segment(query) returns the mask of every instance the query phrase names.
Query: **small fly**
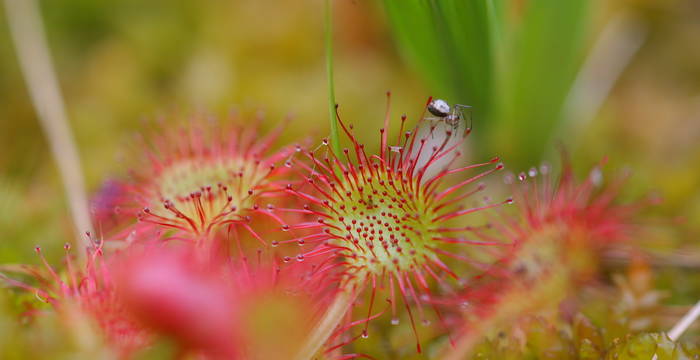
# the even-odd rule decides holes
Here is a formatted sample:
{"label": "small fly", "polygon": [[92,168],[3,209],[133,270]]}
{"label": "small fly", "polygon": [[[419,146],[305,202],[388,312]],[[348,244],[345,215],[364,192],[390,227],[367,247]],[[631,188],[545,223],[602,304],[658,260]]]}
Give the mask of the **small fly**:
{"label": "small fly", "polygon": [[439,99],[433,99],[428,105],[427,109],[434,117],[426,117],[427,120],[439,121],[443,122],[449,126],[454,130],[458,130],[461,124],[462,120],[466,121],[466,132],[470,132],[472,125],[471,106],[459,104],[455,104],[451,107],[445,100]]}

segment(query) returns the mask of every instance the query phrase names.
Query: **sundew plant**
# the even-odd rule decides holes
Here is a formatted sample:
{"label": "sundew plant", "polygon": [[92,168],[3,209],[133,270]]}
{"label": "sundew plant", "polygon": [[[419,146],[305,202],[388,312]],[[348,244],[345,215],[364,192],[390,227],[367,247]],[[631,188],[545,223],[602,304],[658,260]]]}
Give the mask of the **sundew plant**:
{"label": "sundew plant", "polygon": [[[4,0],[0,62],[9,75],[0,81],[2,110],[0,170],[0,359],[288,359],[299,360],[402,359],[699,359],[700,249],[696,243],[700,228],[700,133],[697,124],[698,61],[677,64],[670,60],[698,54],[697,6],[683,3],[569,0],[424,0],[260,2],[251,0],[209,3],[182,0],[170,3]],[[662,86],[657,74],[668,74]]]}

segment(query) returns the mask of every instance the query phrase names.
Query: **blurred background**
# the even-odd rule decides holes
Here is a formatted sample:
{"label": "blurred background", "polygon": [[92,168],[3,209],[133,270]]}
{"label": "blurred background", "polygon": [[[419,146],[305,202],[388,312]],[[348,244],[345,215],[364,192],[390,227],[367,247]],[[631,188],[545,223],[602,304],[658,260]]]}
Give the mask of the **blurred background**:
{"label": "blurred background", "polygon": [[[464,2],[336,0],[334,4],[335,76],[336,98],[345,121],[354,123],[362,140],[376,139],[383,118],[387,90],[392,90],[392,117],[405,113],[415,122],[430,95],[474,107],[474,132],[468,141],[470,159],[479,161],[499,155],[514,173],[544,162],[559,163],[558,146],[564,145],[581,174],[604,157],[609,157],[608,171],[629,167],[634,172],[625,191],[632,197],[657,192],[666,200],[653,211],[671,220],[647,246],[671,267],[664,267],[659,281],[673,294],[671,302],[689,303],[700,297],[700,278],[689,276],[683,285],[671,279],[700,268],[700,26],[700,2],[693,0],[546,0],[530,1]],[[286,116],[293,116],[293,125],[286,128],[282,142],[295,142],[310,136],[315,141],[327,135],[328,122],[322,1],[243,0],[217,1],[170,0],[105,2],[89,0],[40,1],[47,35],[90,192],[95,192],[106,179],[124,176],[134,161],[131,146],[135,134],[154,118],[175,119],[201,112],[223,116],[234,108],[246,114],[265,112],[264,128],[277,127]],[[9,33],[4,7],[0,9],[0,263],[35,262],[34,245],[42,245],[49,257],[57,260],[72,232],[60,179],[28,96]]]}

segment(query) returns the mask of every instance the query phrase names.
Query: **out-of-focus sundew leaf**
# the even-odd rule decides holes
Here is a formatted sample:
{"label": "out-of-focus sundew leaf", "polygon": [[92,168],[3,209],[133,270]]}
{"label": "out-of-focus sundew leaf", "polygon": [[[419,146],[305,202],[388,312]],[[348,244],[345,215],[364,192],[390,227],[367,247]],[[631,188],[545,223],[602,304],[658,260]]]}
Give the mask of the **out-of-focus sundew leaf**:
{"label": "out-of-focus sundew leaf", "polygon": [[475,107],[476,125],[480,130],[474,133],[480,141],[478,150],[484,153],[499,153],[511,163],[527,167],[541,158],[556,126],[561,119],[563,106],[582,60],[589,1],[581,0],[562,1],[542,0],[522,2],[508,2],[500,0],[481,1],[477,0],[459,1],[412,0],[406,1],[385,0],[385,7],[400,49],[421,73],[439,97],[446,97],[454,102],[466,103]]}
{"label": "out-of-focus sundew leaf", "polygon": [[543,317],[533,316],[522,320],[512,325],[508,330],[495,334],[478,346],[473,359],[549,359],[634,360],[649,360],[656,354],[658,360],[675,360],[696,359],[700,354],[696,346],[683,343],[675,343],[662,333],[642,333],[613,339],[604,344],[601,334],[604,330],[595,326],[578,313],[573,325],[562,322],[547,320]]}
{"label": "out-of-focus sundew leaf", "polygon": [[581,314],[578,314],[574,320],[573,333],[575,344],[578,350],[577,353],[580,358],[588,360],[600,359],[605,347],[604,339],[599,329],[594,326],[590,321],[590,320]]}
{"label": "out-of-focus sundew leaf", "polygon": [[646,360],[652,358],[655,354],[658,360],[681,360],[697,358],[700,354],[696,349],[691,349],[681,344],[672,342],[665,334],[657,333],[645,333],[637,335],[630,336],[622,340],[618,340],[612,348],[607,352],[605,360]]}

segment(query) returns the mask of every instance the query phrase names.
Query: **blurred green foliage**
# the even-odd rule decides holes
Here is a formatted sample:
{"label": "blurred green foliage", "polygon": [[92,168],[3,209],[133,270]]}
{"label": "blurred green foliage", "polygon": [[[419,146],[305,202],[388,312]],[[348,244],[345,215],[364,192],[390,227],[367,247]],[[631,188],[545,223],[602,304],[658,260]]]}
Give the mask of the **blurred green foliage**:
{"label": "blurred green foliage", "polygon": [[563,115],[563,108],[584,54],[585,34],[590,21],[588,0],[553,0],[513,1],[495,0],[411,0],[403,1],[385,0],[384,5],[401,50],[427,80],[437,97],[445,97],[453,103],[469,104],[475,108],[477,148],[480,155],[498,153],[510,164],[525,168],[540,160],[551,145],[551,137]]}

